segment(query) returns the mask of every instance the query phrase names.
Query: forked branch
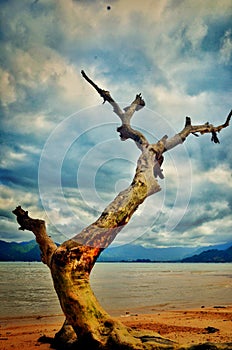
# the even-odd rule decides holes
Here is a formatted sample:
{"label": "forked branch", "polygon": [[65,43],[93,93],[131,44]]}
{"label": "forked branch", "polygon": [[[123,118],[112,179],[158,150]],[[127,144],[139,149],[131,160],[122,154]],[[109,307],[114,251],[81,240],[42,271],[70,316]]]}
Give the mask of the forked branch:
{"label": "forked branch", "polygon": [[107,100],[112,106],[114,111],[122,121],[122,125],[116,130],[120,133],[121,140],[124,141],[129,138],[135,141],[137,147],[141,150],[148,145],[148,142],[143,134],[140,132],[130,127],[130,121],[135,111],[138,111],[145,106],[145,102],[143,99],[141,94],[137,94],[133,102],[129,106],[125,107],[123,111],[118,104],[112,97],[109,91],[99,88],[86,74],[82,69],[81,73],[87,82],[94,87],[94,88],[99,94],[103,99],[104,104]]}
{"label": "forked branch", "polygon": [[232,110],[231,110],[228,115],[226,119],[225,123],[215,126],[214,125],[207,122],[205,124],[199,125],[192,125],[191,119],[190,117],[186,117],[185,127],[184,127],[182,131],[181,131],[170,139],[166,139],[164,145],[164,152],[171,149],[172,148],[179,144],[183,143],[190,134],[192,134],[195,136],[199,136],[198,133],[201,135],[208,133],[212,134],[211,140],[215,143],[220,143],[217,134],[218,133],[223,129],[229,126],[232,114]]}
{"label": "forked branch", "polygon": [[[83,70],[81,72],[86,81],[91,84],[103,99],[104,104],[107,100],[113,107],[114,112],[118,115],[122,122],[122,126],[116,129],[120,134],[120,136],[123,141],[129,138],[134,140],[141,151],[142,151],[149,146],[151,150],[155,153],[155,160],[156,162],[155,167],[158,171],[157,174],[161,174],[158,167],[162,164],[163,160],[162,154],[167,151],[171,149],[179,144],[183,143],[190,134],[197,136],[199,135],[197,133],[203,134],[208,133],[212,134],[211,140],[216,143],[220,143],[217,134],[217,133],[228,126],[232,115],[232,111],[231,110],[224,124],[217,126],[208,123],[208,122],[202,125],[192,125],[190,117],[186,117],[185,128],[177,134],[170,138],[166,135],[160,140],[155,144],[149,145],[149,143],[143,134],[140,132],[131,128],[130,121],[135,111],[139,110],[145,106],[145,102],[142,98],[141,94],[136,95],[135,99],[130,106],[124,108],[124,113],[121,109],[117,103],[112,97],[109,91],[99,88],[86,74]],[[161,178],[164,176],[160,176]]]}
{"label": "forked branch", "polygon": [[51,263],[51,258],[54,252],[57,248],[57,246],[49,236],[47,235],[45,223],[43,220],[38,219],[34,219],[30,217],[29,218],[28,211],[22,210],[21,206],[17,206],[15,210],[13,210],[13,214],[15,214],[17,218],[17,221],[20,225],[19,230],[26,230],[31,231],[35,234],[36,240],[40,248],[41,254],[41,258],[42,262],[50,267]]}

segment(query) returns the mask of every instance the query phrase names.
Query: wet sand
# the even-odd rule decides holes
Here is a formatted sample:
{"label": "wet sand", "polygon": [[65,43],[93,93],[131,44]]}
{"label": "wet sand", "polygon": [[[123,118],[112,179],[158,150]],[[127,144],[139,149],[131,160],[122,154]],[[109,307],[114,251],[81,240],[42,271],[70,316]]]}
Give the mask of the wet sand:
{"label": "wet sand", "polygon": [[[183,345],[188,345],[207,342],[225,343],[232,342],[232,305],[225,307],[219,307],[172,311],[158,311],[151,314],[125,314],[117,318],[126,325],[134,328],[147,329],[153,330],[159,333],[163,336]],[[59,314],[55,316],[41,317],[8,318],[0,319],[0,350],[18,349],[29,350],[49,350],[51,345],[38,342],[39,338],[44,335],[50,337],[54,337],[55,333],[59,330],[65,318]]]}
{"label": "wet sand", "polygon": [[124,318],[123,323],[131,327],[133,327],[154,330],[163,336],[180,344],[189,345],[208,342],[223,343],[232,342],[232,305],[231,307],[221,308],[208,308],[188,310],[172,311],[165,311],[150,315],[129,316]]}

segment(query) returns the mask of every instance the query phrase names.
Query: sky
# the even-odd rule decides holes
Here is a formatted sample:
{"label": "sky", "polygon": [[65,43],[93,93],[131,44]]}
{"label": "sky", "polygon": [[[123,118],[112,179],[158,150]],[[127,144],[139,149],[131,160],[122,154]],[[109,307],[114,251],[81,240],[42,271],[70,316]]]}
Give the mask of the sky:
{"label": "sky", "polygon": [[[122,108],[131,103],[137,93],[141,93],[147,105],[133,116],[132,125],[143,132],[151,143],[156,142],[166,134],[170,137],[183,128],[186,116],[191,116],[193,125],[208,122],[218,125],[223,123],[231,108],[232,72],[231,68],[232,38],[232,4],[230,0],[145,0],[141,1],[117,0],[112,1],[70,0],[11,0],[0,2],[1,27],[0,32],[0,72],[1,162],[0,239],[19,242],[34,239],[30,231],[19,231],[12,210],[18,205],[29,211],[29,216],[46,220],[48,232],[56,242],[62,242],[74,236],[85,227],[95,221],[107,205],[120,191],[128,186],[132,180],[139,152],[131,140],[121,142],[115,129],[121,124],[110,105],[102,104],[102,100],[95,91],[79,74],[82,69],[101,87],[109,91]],[[148,198],[138,209],[129,223],[116,238],[114,245],[136,242],[148,247],[191,246],[207,246],[232,241],[232,178],[231,125],[219,134],[220,144],[212,144],[210,133],[199,137],[189,136],[185,143],[166,153],[163,165],[164,180],[158,179],[162,191]]]}

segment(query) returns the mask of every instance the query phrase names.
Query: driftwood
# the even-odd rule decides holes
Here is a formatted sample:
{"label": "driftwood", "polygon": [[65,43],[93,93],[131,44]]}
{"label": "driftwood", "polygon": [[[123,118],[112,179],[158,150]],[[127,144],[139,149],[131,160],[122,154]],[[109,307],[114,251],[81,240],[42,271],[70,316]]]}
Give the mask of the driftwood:
{"label": "driftwood", "polygon": [[[122,124],[117,130],[122,141],[132,139],[141,152],[137,162],[137,166],[134,177],[129,187],[118,194],[114,200],[107,206],[97,220],[74,237],[66,241],[58,247],[47,234],[44,220],[30,218],[27,211],[18,206],[13,212],[17,218],[21,230],[28,230],[33,232],[41,251],[41,259],[50,269],[56,291],[66,320],[60,331],[55,335],[55,343],[58,348],[63,346],[66,350],[69,346],[77,349],[129,349],[185,349],[167,339],[162,338],[159,334],[147,331],[136,331],[128,328],[107,314],[96,299],[91,289],[89,282],[90,273],[97,259],[103,250],[110,245],[117,235],[129,221],[131,217],[141,203],[149,196],[161,190],[156,177],[164,178],[161,166],[163,162],[163,154],[179,144],[183,143],[190,134],[197,136],[199,134],[212,133],[212,142],[219,143],[217,133],[229,125],[232,113],[230,112],[224,124],[217,126],[207,123],[200,125],[192,125],[191,119],[187,116],[184,128],[177,134],[170,138],[166,135],[154,144],[150,144],[144,135],[131,127],[130,121],[134,113],[146,105],[140,93],[130,105],[122,110],[111,96],[110,92],[100,88],[82,71],[82,76],[98,93],[103,98],[103,102],[111,103],[114,111],[121,120]],[[218,345],[213,349],[227,349],[226,345]]]}

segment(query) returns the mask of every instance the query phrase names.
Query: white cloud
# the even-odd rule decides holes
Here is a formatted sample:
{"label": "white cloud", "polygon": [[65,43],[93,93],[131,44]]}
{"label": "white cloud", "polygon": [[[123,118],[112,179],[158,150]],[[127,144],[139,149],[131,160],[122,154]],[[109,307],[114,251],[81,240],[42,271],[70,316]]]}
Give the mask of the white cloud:
{"label": "white cloud", "polygon": [[4,152],[4,158],[0,159],[0,167],[4,169],[5,168],[15,168],[17,167],[19,162],[21,162],[21,164],[25,161],[26,155],[26,153],[19,152],[15,152],[10,149],[6,149],[5,147]]}
{"label": "white cloud", "polygon": [[[199,226],[194,228],[188,233],[189,238],[189,243],[191,244],[195,238],[195,234],[197,236],[197,240],[198,244],[205,245],[214,244],[218,242],[223,243],[229,242],[231,239],[231,230],[232,220],[230,216],[221,219],[211,220],[213,221],[203,223]],[[188,239],[188,236],[184,238]],[[193,238],[190,237],[192,236]]]}
{"label": "white cloud", "polygon": [[232,188],[232,172],[230,168],[229,170],[229,167],[224,165],[220,166],[220,163],[217,168],[213,169],[212,169],[205,174],[205,178],[207,179],[214,184],[223,185],[229,188]]}
{"label": "white cloud", "polygon": [[212,186],[216,185],[220,185],[222,188],[226,188],[229,190],[232,186],[232,172],[228,164],[220,164],[220,160],[218,160],[218,165],[214,168],[212,168],[203,172],[195,173],[194,176],[194,184],[195,186],[204,187],[204,184],[212,184]]}
{"label": "white cloud", "polygon": [[39,149],[36,147],[32,145],[25,145],[21,143],[20,145],[20,149],[24,151],[28,154],[28,153],[31,154],[36,154],[34,155],[38,154],[36,155],[40,154],[40,149]]}
{"label": "white cloud", "polygon": [[46,112],[41,111],[41,113],[32,113],[30,111],[23,113],[19,113],[12,116],[4,121],[4,127],[6,132],[10,132],[15,131],[20,134],[23,135],[29,135],[36,134],[38,137],[42,131],[42,133],[48,134],[55,126],[55,122],[49,118],[48,117]]}
{"label": "white cloud", "polygon": [[0,96],[3,106],[6,106],[11,103],[15,101],[16,101],[16,92],[14,84],[14,79],[12,75],[9,72],[5,71],[1,68],[0,69],[0,78],[1,82],[0,89]]}
{"label": "white cloud", "polygon": [[152,88],[153,93],[158,104],[159,112],[166,116],[166,118],[170,118],[170,122],[172,122],[175,127],[181,126],[181,129],[184,125],[185,121],[185,116],[197,116],[203,114],[207,110],[207,106],[209,103],[209,96],[207,92],[203,92],[197,95],[191,96],[183,92],[181,88],[168,88],[161,86]]}
{"label": "white cloud", "polygon": [[230,60],[231,60],[232,52],[232,35],[231,30],[227,30],[222,41],[222,45],[220,50],[219,53],[219,59],[222,63],[229,64]]}
{"label": "white cloud", "polygon": [[186,33],[186,37],[190,42],[194,51],[200,45],[204,37],[206,36],[208,29],[207,25],[204,24],[201,18],[197,18],[191,22],[187,28]]}
{"label": "white cloud", "polygon": [[0,201],[0,208],[11,213],[12,209],[13,211],[17,205],[21,205],[25,210],[30,206],[29,212],[33,213],[33,217],[39,217],[43,218],[43,213],[38,207],[38,199],[35,193],[29,192],[27,190],[16,188],[11,188],[7,186],[3,185],[0,185],[1,196]]}

